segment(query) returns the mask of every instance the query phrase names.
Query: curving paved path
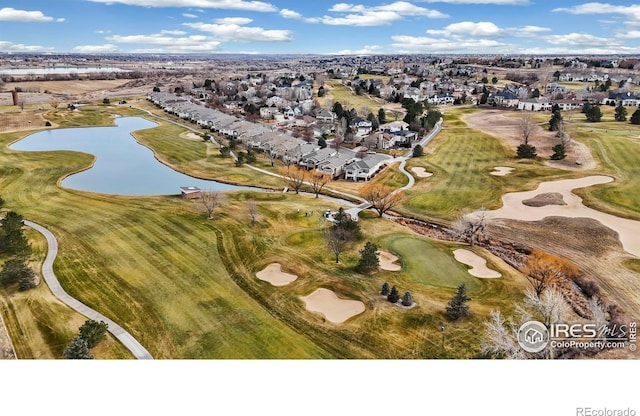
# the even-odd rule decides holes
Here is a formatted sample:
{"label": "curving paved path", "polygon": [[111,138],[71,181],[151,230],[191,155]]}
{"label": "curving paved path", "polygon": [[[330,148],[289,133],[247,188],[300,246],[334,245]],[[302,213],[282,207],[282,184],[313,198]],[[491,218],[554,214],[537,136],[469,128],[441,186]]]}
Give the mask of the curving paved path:
{"label": "curving paved path", "polygon": [[116,337],[124,346],[128,348],[137,359],[153,359],[150,353],[130,334],[123,328],[113,321],[67,294],[62,287],[56,277],[53,271],[53,264],[57,255],[58,249],[58,244],[54,235],[47,229],[35,223],[25,220],[24,224],[32,228],[40,233],[46,238],[48,245],[48,251],[42,269],[42,273],[45,280],[50,289],[58,299],[87,318],[98,321],[102,321],[108,324],[108,331]]}

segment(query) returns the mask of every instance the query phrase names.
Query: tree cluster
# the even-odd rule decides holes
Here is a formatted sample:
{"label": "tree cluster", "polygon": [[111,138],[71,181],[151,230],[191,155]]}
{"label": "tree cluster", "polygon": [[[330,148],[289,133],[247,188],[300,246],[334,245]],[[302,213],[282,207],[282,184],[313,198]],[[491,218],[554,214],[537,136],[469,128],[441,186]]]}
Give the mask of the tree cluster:
{"label": "tree cluster", "polygon": [[70,343],[65,349],[62,356],[66,359],[94,359],[93,355],[90,350],[103,341],[106,337],[106,333],[108,328],[108,324],[102,321],[88,320],[79,328],[79,334],[72,339]]}
{"label": "tree cluster", "polygon": [[[18,284],[18,291],[24,291],[30,289],[36,286],[36,277],[34,272],[28,264],[28,259],[31,253],[31,248],[22,230],[23,224],[23,217],[19,214],[10,210],[0,221],[0,252],[10,256],[4,263],[0,272],[0,284],[6,287],[11,285]],[[3,203],[0,198],[0,205]]]}
{"label": "tree cluster", "polygon": [[359,223],[351,218],[341,207],[334,217],[334,224],[324,230],[324,236],[326,244],[335,257],[336,264],[339,263],[339,255],[346,250],[352,242],[358,240],[362,236]]}
{"label": "tree cluster", "polygon": [[405,292],[401,299],[398,290],[395,285],[390,287],[389,283],[385,280],[381,288],[380,294],[385,297],[389,302],[394,304],[401,300],[402,305],[408,307],[414,304],[414,302],[411,293],[408,291]]}

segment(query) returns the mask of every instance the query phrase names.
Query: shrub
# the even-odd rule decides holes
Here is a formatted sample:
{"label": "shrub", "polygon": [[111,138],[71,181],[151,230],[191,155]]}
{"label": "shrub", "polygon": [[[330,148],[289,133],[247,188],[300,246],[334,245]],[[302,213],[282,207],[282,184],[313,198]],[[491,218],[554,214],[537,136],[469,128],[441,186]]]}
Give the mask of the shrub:
{"label": "shrub", "polygon": [[399,301],[400,297],[399,298],[399,293],[396,287],[394,286],[392,286],[391,290],[388,296],[387,295],[387,300],[392,303],[395,303]]}
{"label": "shrub", "polygon": [[390,287],[388,282],[386,281],[385,281],[382,286],[381,291],[381,295],[386,296],[388,296],[390,292]]}
{"label": "shrub", "polygon": [[565,158],[566,156],[565,149],[563,145],[561,144],[556,144],[552,149],[554,152],[551,157],[551,160],[561,160]]}
{"label": "shrub", "polygon": [[401,302],[403,306],[411,306],[413,303],[413,301],[411,293],[408,291],[407,290],[403,296],[402,301],[403,302]]}

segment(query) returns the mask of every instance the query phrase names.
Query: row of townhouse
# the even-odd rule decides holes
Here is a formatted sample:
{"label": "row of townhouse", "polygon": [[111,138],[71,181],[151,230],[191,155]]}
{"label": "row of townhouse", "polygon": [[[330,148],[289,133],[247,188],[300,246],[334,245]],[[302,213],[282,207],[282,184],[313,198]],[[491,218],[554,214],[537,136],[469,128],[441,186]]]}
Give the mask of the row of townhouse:
{"label": "row of townhouse", "polygon": [[314,143],[309,143],[303,139],[294,137],[289,131],[275,130],[270,126],[252,122],[208,108],[190,101],[189,97],[182,97],[169,93],[156,92],[149,95],[147,99],[167,112],[193,122],[202,127],[226,136],[234,137],[249,149],[266,153],[273,159],[280,159],[286,164],[296,164],[307,169],[318,169],[331,175],[334,180],[342,176],[349,180],[368,180],[387,165],[391,157],[360,149],[353,150],[344,148],[322,148]]}

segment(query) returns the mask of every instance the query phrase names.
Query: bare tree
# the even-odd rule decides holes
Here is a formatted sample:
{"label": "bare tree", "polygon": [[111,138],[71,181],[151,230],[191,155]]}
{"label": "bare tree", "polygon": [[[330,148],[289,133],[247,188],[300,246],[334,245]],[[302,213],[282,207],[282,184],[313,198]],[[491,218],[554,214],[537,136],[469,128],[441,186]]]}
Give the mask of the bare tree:
{"label": "bare tree", "polygon": [[312,189],[318,199],[320,193],[325,185],[331,181],[331,174],[323,172],[319,170],[315,169],[310,174],[309,182],[310,182]]}
{"label": "bare tree", "polygon": [[533,134],[536,124],[533,118],[530,114],[526,114],[521,117],[519,122],[520,130],[523,140],[523,144],[528,145],[529,140]]}
{"label": "bare tree", "polygon": [[489,321],[485,323],[485,335],[482,341],[482,352],[489,355],[501,357],[509,359],[521,359],[526,358],[526,352],[520,346],[517,340],[517,332],[519,327],[511,319],[505,320],[500,311],[491,310]]}
{"label": "bare tree", "polygon": [[203,191],[201,194],[201,201],[204,206],[206,210],[208,215],[208,219],[212,219],[214,210],[218,207],[223,204],[225,198],[223,193],[215,191]]}
{"label": "bare tree", "polygon": [[307,170],[294,165],[288,165],[280,168],[280,173],[285,183],[298,194],[306,179],[308,174]]}
{"label": "bare tree", "polygon": [[370,183],[364,187],[361,192],[361,196],[377,211],[380,218],[385,213],[389,211],[399,204],[404,198],[404,194],[403,192],[392,187],[380,184]]}
{"label": "bare tree", "polygon": [[535,250],[529,255],[523,271],[538,298],[540,298],[543,292],[548,288],[555,284],[558,280],[563,278],[572,279],[578,274],[578,268],[567,259],[555,256],[540,250]]}
{"label": "bare tree", "polygon": [[545,291],[541,297],[531,291],[527,291],[525,295],[526,297],[525,306],[532,312],[534,316],[548,328],[553,324],[562,323],[567,321],[571,312],[571,308],[561,292],[557,288],[552,288]]}
{"label": "bare tree", "polygon": [[248,200],[246,205],[247,207],[247,212],[250,218],[251,222],[251,226],[254,227],[256,222],[258,218],[258,212],[257,205],[255,201],[256,200]]}
{"label": "bare tree", "polygon": [[458,234],[459,238],[469,242],[470,245],[473,246],[482,240],[486,239],[487,228],[489,221],[488,212],[483,206],[481,209],[471,214],[462,215],[453,225],[454,231]]}
{"label": "bare tree", "polygon": [[349,232],[343,228],[339,227],[329,227],[324,230],[324,235],[325,241],[327,245],[330,250],[335,256],[335,260],[336,264],[339,263],[339,257],[342,252],[345,251],[348,245],[351,240],[351,236]]}

